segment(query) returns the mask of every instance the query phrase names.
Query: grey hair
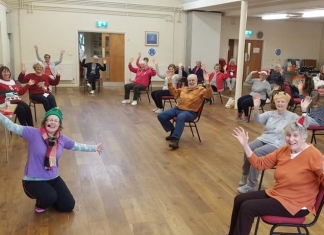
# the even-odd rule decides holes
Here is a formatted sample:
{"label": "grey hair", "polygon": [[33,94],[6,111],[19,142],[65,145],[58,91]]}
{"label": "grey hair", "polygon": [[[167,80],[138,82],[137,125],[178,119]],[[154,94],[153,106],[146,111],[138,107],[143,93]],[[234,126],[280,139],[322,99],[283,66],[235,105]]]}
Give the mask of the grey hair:
{"label": "grey hair", "polygon": [[187,78],[187,80],[190,78],[194,78],[197,82],[198,80],[197,75],[195,74],[189,74]]}
{"label": "grey hair", "polygon": [[138,63],[143,64],[145,64],[146,66],[147,62],[143,60],[142,60]]}
{"label": "grey hair", "polygon": [[307,128],[303,126],[301,126],[296,122],[298,121],[293,121],[295,122],[292,122],[288,124],[284,127],[284,134],[287,135],[285,134],[295,132],[297,131],[302,137],[302,138],[307,139],[308,134],[307,132]]}
{"label": "grey hair", "polygon": [[44,66],[42,62],[41,61],[37,61],[33,64],[33,68],[35,71],[36,66],[39,65],[43,68],[44,68]]}
{"label": "grey hair", "polygon": [[275,67],[277,67],[282,68],[281,64],[277,63],[276,65],[275,63]]}

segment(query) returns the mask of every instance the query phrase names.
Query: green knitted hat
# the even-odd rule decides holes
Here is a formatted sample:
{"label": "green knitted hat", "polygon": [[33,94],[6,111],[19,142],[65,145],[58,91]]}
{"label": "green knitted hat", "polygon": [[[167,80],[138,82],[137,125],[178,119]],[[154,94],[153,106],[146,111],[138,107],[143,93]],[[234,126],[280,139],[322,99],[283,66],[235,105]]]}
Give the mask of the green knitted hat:
{"label": "green knitted hat", "polygon": [[51,109],[45,113],[44,120],[46,120],[50,115],[54,115],[58,117],[60,121],[60,124],[62,124],[63,117],[62,112],[58,107],[56,107]]}

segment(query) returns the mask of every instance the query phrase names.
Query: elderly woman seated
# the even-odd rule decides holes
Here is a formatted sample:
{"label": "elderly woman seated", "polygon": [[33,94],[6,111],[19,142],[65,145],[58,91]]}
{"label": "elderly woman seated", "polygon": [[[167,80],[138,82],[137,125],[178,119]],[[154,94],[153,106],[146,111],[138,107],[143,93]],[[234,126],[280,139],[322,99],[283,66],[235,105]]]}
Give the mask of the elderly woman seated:
{"label": "elderly woman seated", "polygon": [[[267,96],[270,97],[273,92],[273,90],[279,90],[281,88],[277,85],[275,85],[272,91],[271,87],[268,81],[266,81],[266,76],[267,78],[268,72],[265,70],[261,70],[260,72],[256,71],[252,71],[247,77],[245,82],[252,85],[251,93],[247,95],[244,95],[238,99],[237,104],[238,111],[237,115],[237,119],[239,119],[245,122],[247,122],[249,118],[248,116],[249,111],[249,107],[253,107],[253,96],[256,94],[260,94],[261,100],[261,106],[263,106],[266,102]],[[259,75],[259,78],[252,79],[252,75],[256,73],[260,74]],[[244,115],[243,117],[243,113],[244,111]]]}
{"label": "elderly woman seated", "polygon": [[48,75],[44,74],[43,73],[43,68],[44,66],[42,62],[38,61],[33,64],[33,68],[36,72],[25,75],[26,71],[25,65],[23,64],[18,78],[19,82],[23,83],[27,83],[31,80],[35,80],[34,84],[29,87],[29,93],[30,99],[37,102],[42,103],[45,110],[46,111],[47,111],[55,107],[57,107],[55,98],[52,94],[50,89],[49,88],[50,85],[55,86],[59,83],[61,70],[57,70],[55,79],[51,79]]}
{"label": "elderly woman seated", "polygon": [[245,194],[240,194],[235,197],[231,220],[229,235],[249,235],[255,217],[262,215],[268,215],[290,217],[302,217],[315,212],[315,202],[319,189],[320,184],[324,185],[323,160],[323,154],[312,145],[306,144],[307,134],[307,129],[303,124],[303,116],[297,121],[289,123],[284,129],[286,145],[271,153],[263,157],[258,157],[251,149],[248,142],[249,138],[248,133],[241,127],[235,129],[233,135],[239,142],[242,146],[247,157],[252,166],[260,170],[270,169],[276,167],[274,175],[276,182],[274,186],[265,190],[252,192]]}
{"label": "elderly woman seated", "polygon": [[302,107],[302,111],[303,113],[307,113],[309,111],[308,115],[310,119],[311,119],[309,124],[312,125],[320,126],[324,126],[324,81],[320,80],[316,85],[317,91],[312,93],[311,97],[308,96],[304,97],[303,92],[303,83],[298,83],[298,87],[299,93],[301,98],[311,101],[307,111],[307,107],[305,108]]}

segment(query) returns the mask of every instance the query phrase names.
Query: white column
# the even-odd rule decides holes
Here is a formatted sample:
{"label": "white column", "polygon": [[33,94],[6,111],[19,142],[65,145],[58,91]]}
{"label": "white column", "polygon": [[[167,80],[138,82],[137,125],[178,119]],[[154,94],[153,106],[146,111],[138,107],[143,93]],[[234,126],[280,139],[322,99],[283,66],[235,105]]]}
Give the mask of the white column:
{"label": "white column", "polygon": [[241,2],[240,23],[239,36],[238,53],[237,68],[237,72],[235,96],[235,109],[237,109],[237,101],[242,95],[242,81],[244,62],[244,58],[245,38],[246,24],[247,20],[248,2],[247,0],[242,0]]}

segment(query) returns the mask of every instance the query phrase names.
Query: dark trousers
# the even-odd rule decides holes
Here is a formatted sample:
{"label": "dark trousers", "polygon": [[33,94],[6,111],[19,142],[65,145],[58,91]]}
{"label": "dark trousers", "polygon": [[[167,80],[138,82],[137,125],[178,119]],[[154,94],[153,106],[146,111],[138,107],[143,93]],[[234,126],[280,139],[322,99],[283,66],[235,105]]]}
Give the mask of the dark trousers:
{"label": "dark trousers", "polygon": [[234,200],[234,204],[232,212],[230,230],[228,235],[249,235],[255,217],[264,215],[268,215],[289,217],[301,217],[305,216],[310,212],[307,210],[301,210],[294,216],[293,216],[284,208],[280,202],[275,199],[270,197],[263,191],[258,191],[240,194],[236,196]]}
{"label": "dark trousers", "polygon": [[42,103],[44,108],[46,112],[51,109],[55,107],[57,107],[55,97],[51,94],[50,94],[46,97],[42,94],[34,94],[30,96],[31,99],[40,103]]}
{"label": "dark trousers", "polygon": [[140,84],[129,83],[124,85],[125,94],[124,95],[124,99],[127,100],[129,99],[130,91],[133,90],[133,101],[137,101],[139,94],[139,93],[141,90],[145,90],[147,87],[141,84]]}
{"label": "dark trousers", "polygon": [[22,184],[26,195],[32,199],[36,199],[36,207],[40,208],[45,209],[53,205],[58,211],[65,212],[69,212],[73,210],[75,205],[75,201],[72,195],[67,187],[65,183],[59,175],[57,178],[51,180],[45,181],[27,181],[23,180]]}
{"label": "dark trousers", "polygon": [[91,74],[88,76],[88,80],[92,87],[92,90],[96,90],[96,79],[99,79],[98,75],[97,77],[96,74]]}
{"label": "dark trousers", "polygon": [[20,125],[27,126],[33,126],[33,120],[31,111],[30,107],[24,102],[22,101],[17,103],[16,102],[17,106],[15,112],[16,115],[20,124]]}
{"label": "dark trousers", "polygon": [[[253,96],[249,95],[245,95],[241,97],[237,101],[238,113],[241,113],[243,111],[245,116],[248,116],[249,114],[249,107],[253,107],[254,105],[253,100]],[[266,100],[261,100],[261,105],[264,105],[266,102]]]}
{"label": "dark trousers", "polygon": [[[172,138],[176,139],[180,139],[184,129],[186,120],[187,121],[192,121],[196,119],[197,117],[197,113],[190,111],[182,110],[177,107],[175,107],[158,114],[157,118],[166,132],[173,131],[172,136]],[[170,120],[174,118],[172,117],[177,117],[176,123],[174,127],[173,124]]]}
{"label": "dark trousers", "polygon": [[157,90],[152,92],[151,91],[151,96],[155,103],[156,107],[161,108],[159,109],[163,109],[162,98],[162,96],[171,96],[171,94],[169,90]]}

